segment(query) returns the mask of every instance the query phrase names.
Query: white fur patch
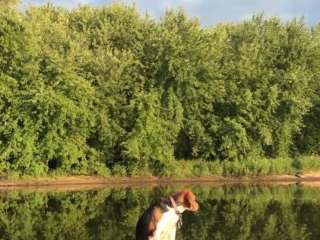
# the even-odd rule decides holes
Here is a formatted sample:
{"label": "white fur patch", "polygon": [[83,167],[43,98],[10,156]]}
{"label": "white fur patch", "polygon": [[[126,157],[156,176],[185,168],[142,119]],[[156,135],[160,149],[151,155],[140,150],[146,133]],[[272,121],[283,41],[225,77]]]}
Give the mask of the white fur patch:
{"label": "white fur patch", "polygon": [[[170,208],[168,207],[169,210],[164,213],[161,218],[157,225],[156,231],[155,231],[153,239],[156,240],[175,240],[177,222],[179,221],[179,215],[176,213],[174,208]],[[180,206],[178,206],[178,210],[182,213],[185,209],[184,207]]]}

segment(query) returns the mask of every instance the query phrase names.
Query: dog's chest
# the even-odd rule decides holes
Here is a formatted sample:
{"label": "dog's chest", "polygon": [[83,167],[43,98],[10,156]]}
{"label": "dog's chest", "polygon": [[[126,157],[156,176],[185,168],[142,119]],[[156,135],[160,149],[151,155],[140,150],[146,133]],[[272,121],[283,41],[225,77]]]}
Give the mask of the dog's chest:
{"label": "dog's chest", "polygon": [[179,221],[179,216],[178,216],[173,208],[169,208],[169,210],[164,213],[161,218],[157,225],[155,233],[155,236],[158,236],[159,239],[164,239],[162,240],[168,239],[172,239],[169,237],[173,235],[171,234],[176,231],[177,222]]}

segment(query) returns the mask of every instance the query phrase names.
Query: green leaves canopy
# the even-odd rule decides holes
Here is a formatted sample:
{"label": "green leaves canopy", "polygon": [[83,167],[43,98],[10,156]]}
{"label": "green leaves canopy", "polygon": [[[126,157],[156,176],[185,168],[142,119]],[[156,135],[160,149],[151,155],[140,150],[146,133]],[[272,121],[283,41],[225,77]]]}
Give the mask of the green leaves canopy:
{"label": "green leaves canopy", "polygon": [[268,18],[258,15],[249,20],[236,24],[220,24],[204,29],[196,19],[189,19],[183,11],[169,11],[158,21],[140,14],[134,7],[116,4],[104,7],[92,8],[87,6],[68,10],[47,5],[40,7],[31,7],[22,13],[5,7],[0,16],[0,170],[6,173],[13,171],[23,174],[41,175],[53,171],[69,173],[109,174],[110,170],[115,174],[143,174],[170,175],[174,173],[176,160],[185,159],[201,161],[245,161],[251,156],[276,157],[299,153],[318,153],[319,132],[317,127],[319,111],[319,26],[311,30],[302,21],[294,19],[285,23],[276,18]]}

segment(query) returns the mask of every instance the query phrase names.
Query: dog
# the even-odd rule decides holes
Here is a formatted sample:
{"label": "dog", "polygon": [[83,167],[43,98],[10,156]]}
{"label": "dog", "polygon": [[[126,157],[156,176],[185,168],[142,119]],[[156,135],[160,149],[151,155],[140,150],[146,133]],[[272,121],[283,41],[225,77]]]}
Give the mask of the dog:
{"label": "dog", "polygon": [[136,240],[175,240],[177,225],[182,225],[182,214],[185,210],[195,212],[199,210],[199,204],[197,203],[195,195],[189,190],[183,190],[177,193],[176,193],[169,197],[160,199],[159,201],[151,205],[142,215],[139,219],[136,226]]}

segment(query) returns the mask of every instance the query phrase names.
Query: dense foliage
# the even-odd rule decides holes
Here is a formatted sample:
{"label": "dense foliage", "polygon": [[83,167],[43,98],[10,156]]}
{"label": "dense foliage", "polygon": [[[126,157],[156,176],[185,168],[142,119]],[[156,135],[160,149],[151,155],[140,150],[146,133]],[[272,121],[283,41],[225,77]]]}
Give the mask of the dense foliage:
{"label": "dense foliage", "polygon": [[[269,18],[259,15],[240,23],[222,24],[205,28],[195,19],[190,19],[181,11],[169,11],[159,20],[140,14],[134,7],[117,4],[96,8],[86,6],[70,10],[47,5],[18,11],[6,4],[0,6],[0,171],[7,174],[13,172],[23,175],[40,175],[56,172],[68,174],[134,174],[174,175],[181,170],[176,167],[182,163],[192,168],[192,172],[201,174],[205,166],[209,172],[220,165],[220,173],[233,166],[273,165],[286,159],[288,168],[299,154],[319,154],[320,129],[318,119],[320,112],[320,27],[309,28],[302,20],[294,19],[286,23],[275,17]],[[262,173],[258,169],[255,174]]]}
{"label": "dense foliage", "polygon": [[[86,240],[94,239],[100,240],[129,240],[134,239],[135,226],[139,217],[149,204],[159,198],[171,194],[177,190],[171,187],[151,188],[145,188],[109,189],[95,190],[80,192],[49,192],[41,191],[35,192],[1,191],[0,196],[0,232],[2,240],[53,239]],[[236,239],[240,240],[251,239],[264,240],[281,239],[318,240],[320,236],[319,222],[320,218],[320,192],[318,188],[296,186],[268,187],[248,186],[210,187],[197,187],[193,189],[198,198],[200,209],[198,213],[184,213],[182,229],[177,230],[177,240],[205,240]]]}

